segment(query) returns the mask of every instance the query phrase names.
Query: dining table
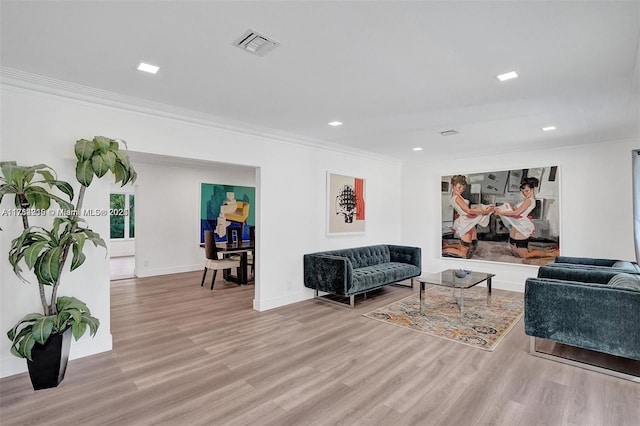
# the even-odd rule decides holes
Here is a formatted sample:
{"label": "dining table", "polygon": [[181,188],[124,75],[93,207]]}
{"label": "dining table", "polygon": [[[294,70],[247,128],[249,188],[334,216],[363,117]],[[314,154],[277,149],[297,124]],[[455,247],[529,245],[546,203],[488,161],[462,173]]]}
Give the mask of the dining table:
{"label": "dining table", "polygon": [[255,241],[245,240],[246,241],[234,242],[220,242],[216,243],[217,251],[225,256],[236,254],[240,255],[240,267],[238,268],[237,275],[233,275],[231,270],[223,270],[223,278],[228,281],[234,282],[240,285],[245,285],[249,282],[247,273],[248,259],[248,253],[255,251]]}

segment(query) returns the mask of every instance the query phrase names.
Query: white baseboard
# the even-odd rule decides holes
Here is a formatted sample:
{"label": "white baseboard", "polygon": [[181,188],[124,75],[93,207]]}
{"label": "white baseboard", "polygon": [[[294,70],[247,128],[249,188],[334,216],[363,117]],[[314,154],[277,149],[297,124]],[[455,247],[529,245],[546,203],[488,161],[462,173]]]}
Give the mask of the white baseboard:
{"label": "white baseboard", "polygon": [[196,265],[176,266],[172,267],[160,268],[136,268],[134,271],[135,276],[140,278],[147,277],[163,275],[179,273],[197,271],[202,271],[203,267],[202,263]]}
{"label": "white baseboard", "polygon": [[264,311],[290,304],[295,303],[313,298],[304,292],[297,292],[299,293],[289,294],[274,298],[263,300],[253,299],[253,306],[254,310],[260,311]]}

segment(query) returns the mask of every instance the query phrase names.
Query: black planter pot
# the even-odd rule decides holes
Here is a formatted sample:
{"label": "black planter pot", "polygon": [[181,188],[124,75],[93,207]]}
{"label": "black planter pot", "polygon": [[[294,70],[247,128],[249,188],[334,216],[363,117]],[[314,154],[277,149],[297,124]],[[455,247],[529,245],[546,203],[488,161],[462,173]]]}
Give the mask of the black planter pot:
{"label": "black planter pot", "polygon": [[57,387],[64,378],[69,357],[70,347],[72,336],[71,328],[69,328],[61,334],[52,334],[43,346],[37,342],[32,349],[32,361],[27,360],[28,368],[33,388],[36,390]]}

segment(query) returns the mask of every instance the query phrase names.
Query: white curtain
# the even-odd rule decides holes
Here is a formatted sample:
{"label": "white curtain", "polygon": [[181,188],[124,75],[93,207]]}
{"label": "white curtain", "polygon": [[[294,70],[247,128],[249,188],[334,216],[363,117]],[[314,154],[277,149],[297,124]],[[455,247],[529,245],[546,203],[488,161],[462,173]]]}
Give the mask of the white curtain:
{"label": "white curtain", "polygon": [[640,150],[632,150],[632,158],[633,202],[634,228],[636,261],[640,264]]}

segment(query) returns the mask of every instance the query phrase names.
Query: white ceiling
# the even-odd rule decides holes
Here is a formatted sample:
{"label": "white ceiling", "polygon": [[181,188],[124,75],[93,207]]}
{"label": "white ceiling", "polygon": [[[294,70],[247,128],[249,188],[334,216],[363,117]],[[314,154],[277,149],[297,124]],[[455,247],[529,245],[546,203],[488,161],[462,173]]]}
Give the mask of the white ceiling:
{"label": "white ceiling", "polygon": [[[469,2],[397,1],[256,1],[120,1],[89,2],[1,1],[1,64],[4,71],[31,73],[209,115],[221,122],[242,122],[253,128],[265,128],[268,133],[294,135],[303,141],[321,141],[362,149],[402,159],[463,152],[466,156],[500,151],[590,143],[640,137],[640,1]],[[281,45],[261,58],[231,45],[249,27],[279,41]],[[140,60],[162,67],[155,77],[135,70]],[[516,69],[522,77],[500,84],[495,75]],[[459,135],[442,137],[440,131],[456,129]],[[339,128],[326,126],[332,119],[346,123]],[[555,132],[541,132],[546,125],[558,126]],[[416,145],[425,148],[420,154],[411,151]]]}

